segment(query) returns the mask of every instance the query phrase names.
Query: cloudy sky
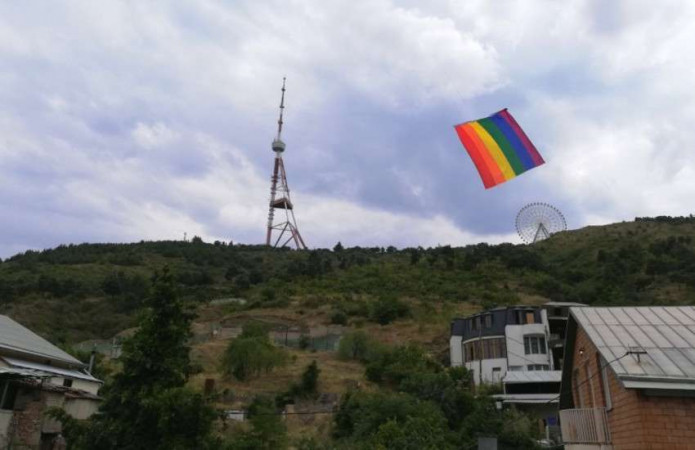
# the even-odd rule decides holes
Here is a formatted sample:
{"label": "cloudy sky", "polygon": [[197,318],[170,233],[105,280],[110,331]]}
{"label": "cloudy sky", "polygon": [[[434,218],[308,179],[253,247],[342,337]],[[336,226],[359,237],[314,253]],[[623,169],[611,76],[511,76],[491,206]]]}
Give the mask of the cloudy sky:
{"label": "cloudy sky", "polygon": [[[403,246],[518,241],[514,228],[515,213],[528,202],[547,201],[562,209],[571,228],[661,214],[690,215],[695,184],[695,56],[695,4],[691,1],[619,1],[405,0],[295,0],[179,1],[75,0],[0,2],[0,210],[2,217],[0,256],[67,243],[181,239],[184,235],[256,244],[264,241],[273,153],[269,147],[275,133],[282,76],[287,76],[285,128],[285,163],[301,232],[310,247],[332,247],[338,240],[347,245]],[[451,126],[487,115],[508,106],[548,163],[487,192]]]}

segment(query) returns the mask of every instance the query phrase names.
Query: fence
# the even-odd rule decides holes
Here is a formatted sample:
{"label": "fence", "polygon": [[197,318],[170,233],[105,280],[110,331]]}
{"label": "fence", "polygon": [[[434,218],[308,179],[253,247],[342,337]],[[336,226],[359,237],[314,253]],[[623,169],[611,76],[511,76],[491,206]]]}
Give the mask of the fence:
{"label": "fence", "polygon": [[590,409],[569,409],[560,411],[560,418],[562,434],[563,443],[592,444],[599,444],[610,443],[610,436],[606,412],[605,408],[592,408]]}

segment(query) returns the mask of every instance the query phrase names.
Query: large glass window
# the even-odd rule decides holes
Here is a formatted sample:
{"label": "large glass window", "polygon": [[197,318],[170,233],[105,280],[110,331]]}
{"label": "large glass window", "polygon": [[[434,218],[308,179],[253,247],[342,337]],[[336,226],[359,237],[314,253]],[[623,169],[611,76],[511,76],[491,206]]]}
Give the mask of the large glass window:
{"label": "large glass window", "polygon": [[545,336],[524,336],[524,346],[525,354],[529,355],[534,354],[545,354],[547,353],[545,341]]}
{"label": "large glass window", "polygon": [[465,343],[464,348],[465,361],[470,361],[482,359],[499,359],[506,358],[506,344],[504,338],[489,338]]}

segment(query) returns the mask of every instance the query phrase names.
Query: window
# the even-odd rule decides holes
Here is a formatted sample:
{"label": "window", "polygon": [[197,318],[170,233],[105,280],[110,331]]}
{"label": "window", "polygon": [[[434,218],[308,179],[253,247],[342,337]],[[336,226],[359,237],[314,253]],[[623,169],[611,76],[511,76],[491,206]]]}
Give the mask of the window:
{"label": "window", "polygon": [[524,309],[518,309],[520,310],[515,310],[515,314],[516,324],[520,325],[525,324],[532,324],[536,323],[534,310]]}
{"label": "window", "polygon": [[545,354],[547,353],[545,341],[545,336],[524,336],[524,346],[525,354],[529,355],[534,354]]}
{"label": "window", "polygon": [[67,379],[66,377],[63,381],[63,386],[66,387],[72,387],[73,381],[72,379]]}
{"label": "window", "polygon": [[470,341],[463,344],[464,350],[465,361],[470,361],[482,359],[499,359],[506,358],[506,344],[504,338],[488,338],[486,339]]}
{"label": "window", "polygon": [[501,376],[501,368],[499,367],[493,367],[492,370],[492,381],[496,383],[499,382],[501,382],[502,377]]}
{"label": "window", "polygon": [[527,366],[528,371],[548,371],[549,369],[549,365],[543,364],[531,364]]}
{"label": "window", "polygon": [[493,322],[493,318],[492,314],[488,314],[484,316],[484,320],[485,328],[492,328]]}

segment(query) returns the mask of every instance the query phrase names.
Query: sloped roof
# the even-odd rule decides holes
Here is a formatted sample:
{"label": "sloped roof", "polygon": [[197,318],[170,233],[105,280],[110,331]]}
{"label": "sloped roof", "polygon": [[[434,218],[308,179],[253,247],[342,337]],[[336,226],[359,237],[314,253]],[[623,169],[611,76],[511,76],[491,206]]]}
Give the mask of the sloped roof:
{"label": "sloped roof", "polygon": [[561,376],[562,372],[558,370],[559,371],[507,371],[503,379],[503,383],[507,384],[522,383],[538,383],[555,382],[559,383],[561,380]]}
{"label": "sloped roof", "polygon": [[570,312],[572,317],[583,329],[619,379],[626,388],[695,390],[695,307],[689,306],[672,307],[571,307]]}
{"label": "sloped roof", "polygon": [[5,349],[38,357],[83,367],[86,365],[18,323],[6,316],[0,314],[0,349]]}
{"label": "sloped roof", "polygon": [[26,361],[19,359],[7,357],[1,358],[14,369],[26,371],[32,371],[37,374],[46,374],[52,376],[57,376],[101,383],[101,380],[97,379],[85,371],[70,369],[65,369],[38,363]]}

